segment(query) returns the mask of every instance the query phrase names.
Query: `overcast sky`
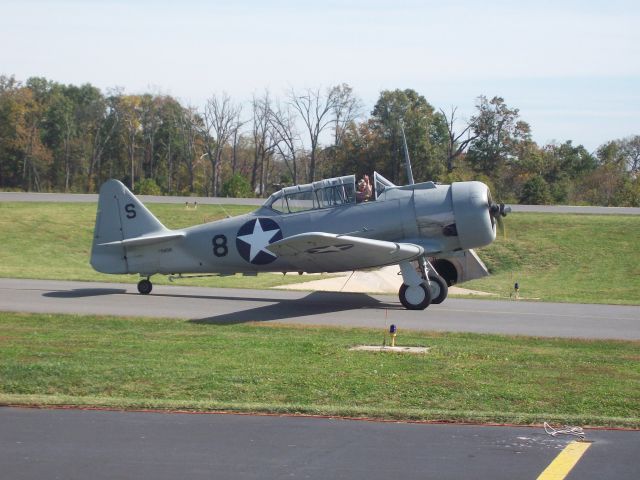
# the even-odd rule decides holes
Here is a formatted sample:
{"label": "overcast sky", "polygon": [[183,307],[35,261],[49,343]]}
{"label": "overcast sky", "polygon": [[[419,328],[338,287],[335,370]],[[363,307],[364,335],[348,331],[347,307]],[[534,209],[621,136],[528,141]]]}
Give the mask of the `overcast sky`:
{"label": "overcast sky", "polygon": [[463,116],[471,116],[477,96],[502,96],[510,107],[520,108],[521,118],[530,123],[537,143],[572,140],[592,150],[605,141],[640,133],[640,3],[636,0],[580,1],[565,0],[509,1],[354,0],[306,2],[302,0],[187,0],[177,1],[123,0],[0,0],[0,74],[13,75],[20,81],[34,75],[77,85],[88,82],[104,90],[118,85],[128,93],[170,93],[186,104],[201,107],[211,94],[225,92],[241,103],[268,88],[274,96],[282,96],[288,88],[326,87],[340,83],[351,84],[369,112],[383,89],[414,88],[436,108],[458,107]]}

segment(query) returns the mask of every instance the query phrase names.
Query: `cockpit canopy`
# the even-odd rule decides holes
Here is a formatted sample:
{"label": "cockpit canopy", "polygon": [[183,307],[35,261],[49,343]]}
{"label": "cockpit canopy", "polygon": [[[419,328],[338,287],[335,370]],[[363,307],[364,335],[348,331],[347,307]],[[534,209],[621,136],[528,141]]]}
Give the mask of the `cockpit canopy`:
{"label": "cockpit canopy", "polygon": [[[356,175],[348,175],[318,181],[308,184],[286,187],[270,196],[262,206],[281,213],[291,213],[310,210],[328,208],[356,203]],[[377,199],[384,189],[395,185],[378,173],[374,171],[374,184],[372,201]]]}

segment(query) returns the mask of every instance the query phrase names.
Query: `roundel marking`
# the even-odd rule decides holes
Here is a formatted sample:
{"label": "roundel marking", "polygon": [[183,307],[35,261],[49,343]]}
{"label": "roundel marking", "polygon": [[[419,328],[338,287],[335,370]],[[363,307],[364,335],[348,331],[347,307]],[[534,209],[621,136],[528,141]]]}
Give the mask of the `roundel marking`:
{"label": "roundel marking", "polygon": [[273,220],[269,218],[259,218],[248,221],[238,231],[236,238],[236,246],[243,259],[252,264],[263,265],[273,262],[277,258],[276,255],[265,249],[266,246],[283,238],[282,232],[278,224]]}

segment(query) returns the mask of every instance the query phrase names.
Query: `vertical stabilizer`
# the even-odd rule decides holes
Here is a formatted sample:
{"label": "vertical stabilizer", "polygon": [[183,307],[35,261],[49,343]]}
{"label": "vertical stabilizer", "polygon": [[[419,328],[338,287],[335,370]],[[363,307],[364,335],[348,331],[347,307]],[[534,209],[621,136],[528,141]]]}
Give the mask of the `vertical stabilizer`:
{"label": "vertical stabilizer", "polygon": [[119,181],[113,179],[104,183],[100,189],[91,257],[91,264],[95,270],[104,273],[130,273],[128,268],[126,246],[111,243],[151,234],[160,234],[168,231],[156,217],[144,206],[126,186]]}

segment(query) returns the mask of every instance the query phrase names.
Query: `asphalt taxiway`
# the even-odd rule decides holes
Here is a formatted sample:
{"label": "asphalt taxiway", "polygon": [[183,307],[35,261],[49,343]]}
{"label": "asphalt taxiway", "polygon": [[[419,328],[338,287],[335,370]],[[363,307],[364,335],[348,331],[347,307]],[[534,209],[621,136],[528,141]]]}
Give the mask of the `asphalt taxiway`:
{"label": "asphalt taxiway", "polygon": [[[533,479],[546,469],[574,438],[548,436],[542,427],[504,427],[376,422],[333,419],[215,414],[168,414],[133,412],[31,409],[0,407],[0,477],[17,480],[41,478],[90,479],[276,479],[287,478],[348,479],[365,478],[369,480],[396,478],[447,479]],[[568,478],[587,480],[607,478],[636,480],[640,475],[640,464],[636,455],[640,448],[640,432],[586,430],[586,440],[591,442]]]}
{"label": "asphalt taxiway", "polygon": [[155,285],[152,294],[145,296],[138,294],[135,284],[78,282],[17,279],[0,279],[0,310],[51,313],[95,314],[176,318],[205,323],[224,324],[251,322],[271,322],[319,325],[370,327],[386,329],[392,322],[402,329],[597,339],[640,340],[640,306],[599,305],[460,299],[450,298],[439,305],[433,305],[423,311],[408,311],[401,306],[396,296],[352,293],[283,291],[279,290],[247,290]]}

